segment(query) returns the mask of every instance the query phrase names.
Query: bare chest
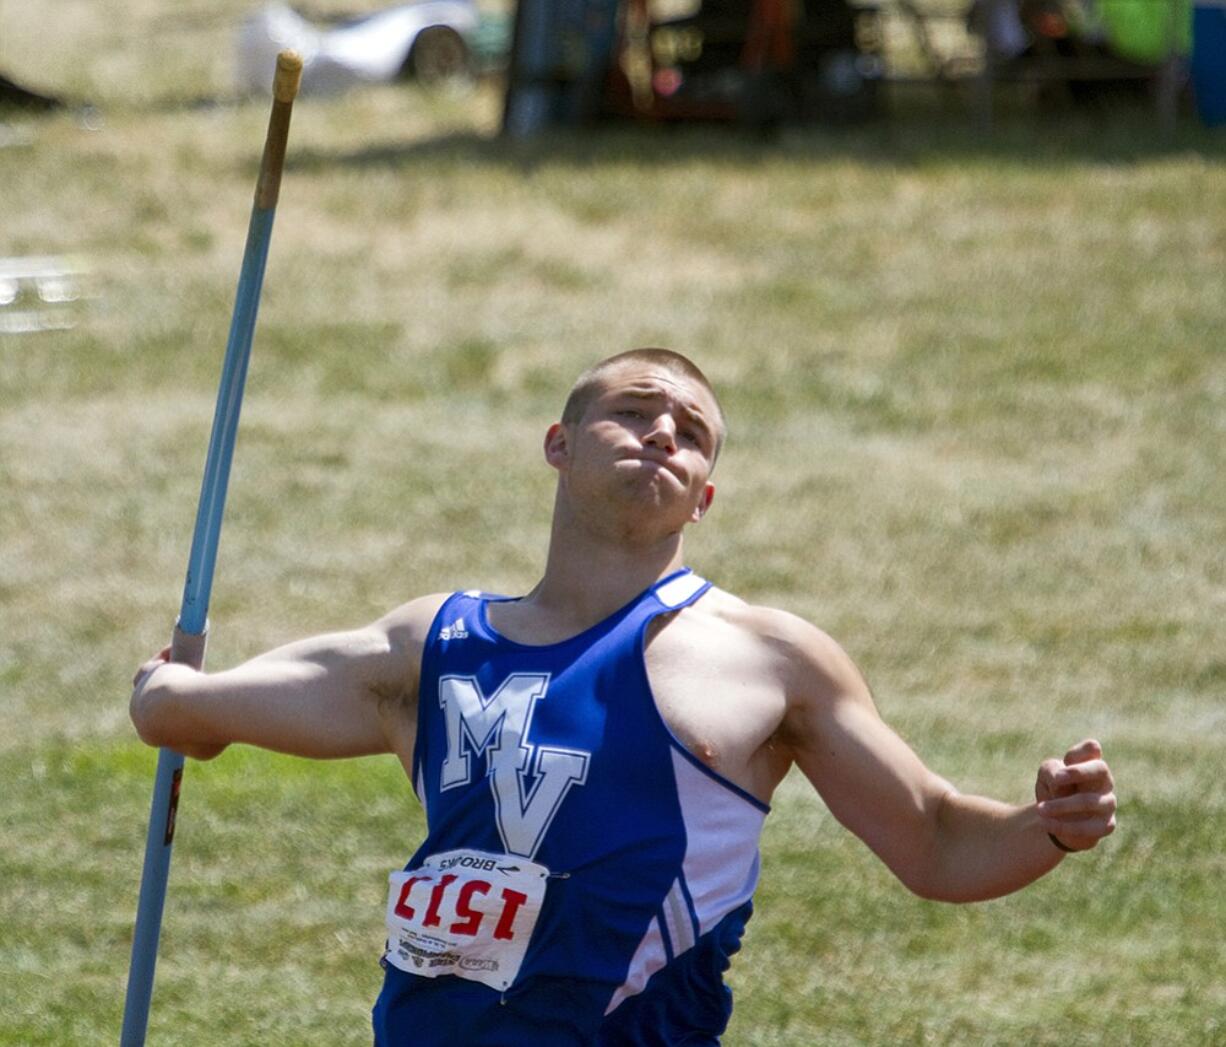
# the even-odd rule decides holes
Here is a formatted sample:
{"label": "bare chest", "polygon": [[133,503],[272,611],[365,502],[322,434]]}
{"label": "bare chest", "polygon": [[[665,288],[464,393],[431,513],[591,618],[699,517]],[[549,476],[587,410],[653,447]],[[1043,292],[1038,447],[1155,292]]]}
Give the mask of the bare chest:
{"label": "bare chest", "polygon": [[646,667],[658,710],[675,737],[706,766],[766,803],[787,769],[788,759],[775,737],[785,712],[784,694],[775,680],[766,656],[751,639],[728,627],[697,628],[683,617],[652,630],[645,653]]}

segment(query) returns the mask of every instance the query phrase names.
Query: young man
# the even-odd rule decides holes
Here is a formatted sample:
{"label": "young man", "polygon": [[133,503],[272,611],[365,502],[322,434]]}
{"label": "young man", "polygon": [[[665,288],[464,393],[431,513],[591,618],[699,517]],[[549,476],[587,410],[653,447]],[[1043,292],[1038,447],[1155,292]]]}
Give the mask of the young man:
{"label": "young man", "polygon": [[865,681],[840,647],[820,630],[783,611],[751,606],[683,568],[683,530],[706,514],[715,495],[710,476],[726,431],[721,407],[704,375],[680,354],[651,348],[613,356],[582,375],[544,441],[545,460],[558,472],[553,524],[544,576],[525,598],[507,599],[470,592],[412,600],[369,627],[292,643],[223,673],[203,674],[156,657],[138,671],[130,710],[142,740],[207,760],[235,741],[314,758],[396,753],[427,811],[428,837],[403,871],[390,876],[385,985],[373,1011],[377,1044],[431,1045],[715,1044],[727,1023],[732,1000],[720,977],[740,943],[758,874],[758,838],[772,792],[796,763],[838,819],[867,844],[912,891],[926,898],[970,902],[1016,891],[1114,830],[1113,779],[1097,742],[1087,740],[1039,766],[1035,803],[1017,806],[960,793],[933,773],[879,717]]}

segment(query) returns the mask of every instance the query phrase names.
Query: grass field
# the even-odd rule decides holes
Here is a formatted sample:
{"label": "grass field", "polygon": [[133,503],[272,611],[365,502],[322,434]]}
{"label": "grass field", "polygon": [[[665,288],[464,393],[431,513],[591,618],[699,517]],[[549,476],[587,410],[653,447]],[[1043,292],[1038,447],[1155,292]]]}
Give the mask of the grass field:
{"label": "grass field", "polygon": [[[792,131],[766,143],[719,131],[609,131],[512,146],[488,138],[499,108],[492,89],[441,98],[389,87],[298,106],[254,354],[211,612],[210,665],[220,668],[295,636],[360,623],[418,593],[463,586],[522,592],[541,568],[551,485],[537,446],[577,369],[634,344],[667,344],[694,355],[722,388],[732,428],[713,513],[691,539],[691,562],[729,590],[806,615],[841,640],[871,680],[883,712],[934,768],[966,789],[1024,801],[1039,761],[1089,733],[1103,741],[1118,776],[1120,831],[1016,897],[967,908],[911,898],[798,780],[785,782],[768,825],[758,911],[731,976],[739,1000],[727,1044],[1211,1044],[1226,1041],[1226,482],[1226,139],[1189,127],[1161,141],[1147,112],[1009,119],[983,140],[959,110],[924,111],[848,132]],[[228,26],[247,4],[58,3],[48,10],[0,3],[0,69],[35,85],[93,99],[102,118],[18,119],[0,151],[0,254],[76,256],[91,269],[76,328],[0,340],[0,1044],[109,1044],[117,1039],[155,754],[136,741],[125,712],[132,668],[167,639],[177,605],[266,110],[264,102],[198,104],[227,96]],[[149,1038],[152,1044],[363,1044],[376,987],[386,873],[414,850],[423,821],[396,765],[381,759],[321,765],[238,750],[188,768]]]}

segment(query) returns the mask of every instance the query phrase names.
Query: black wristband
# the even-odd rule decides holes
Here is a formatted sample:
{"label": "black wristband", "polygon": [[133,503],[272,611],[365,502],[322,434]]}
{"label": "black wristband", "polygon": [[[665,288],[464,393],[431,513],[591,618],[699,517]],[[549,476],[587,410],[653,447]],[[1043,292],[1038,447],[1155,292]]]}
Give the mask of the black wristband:
{"label": "black wristband", "polygon": [[1065,853],[1076,853],[1075,849],[1069,847],[1060,841],[1054,834],[1048,833],[1049,839],[1056,848]]}

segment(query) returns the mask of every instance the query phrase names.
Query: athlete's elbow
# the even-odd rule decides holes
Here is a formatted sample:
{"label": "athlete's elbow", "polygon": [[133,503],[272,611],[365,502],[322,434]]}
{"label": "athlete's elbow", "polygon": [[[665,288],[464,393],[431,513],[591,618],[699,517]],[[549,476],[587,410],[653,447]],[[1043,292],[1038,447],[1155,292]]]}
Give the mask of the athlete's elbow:
{"label": "athlete's elbow", "polygon": [[984,873],[974,856],[952,848],[947,841],[936,838],[920,852],[909,855],[909,859],[890,863],[891,870],[911,893],[926,901],[956,904],[965,904],[989,900],[1009,892],[1010,888],[996,882]]}
{"label": "athlete's elbow", "polygon": [[926,901],[949,903],[963,903],[983,900],[993,895],[979,890],[971,871],[964,867],[965,857],[942,830],[941,819],[937,816],[919,820],[909,833],[898,833],[902,841],[884,852],[878,852],[895,876],[913,895]]}
{"label": "athlete's elbow", "polygon": [[908,860],[889,862],[890,869],[902,885],[913,895],[926,901],[941,902],[958,901],[932,862],[912,859]]}
{"label": "athlete's elbow", "polygon": [[953,879],[930,876],[921,877],[900,875],[899,878],[912,894],[925,901],[954,904],[965,904],[988,900],[997,896],[998,892],[986,891]]}
{"label": "athlete's elbow", "polygon": [[956,834],[951,831],[951,823],[956,822],[957,791],[945,782],[931,801],[925,805],[911,835],[910,847],[905,849],[906,860],[893,870],[913,894],[927,901],[950,903],[963,903],[983,900],[988,896],[977,890],[974,878],[965,867],[966,857],[956,845]]}

